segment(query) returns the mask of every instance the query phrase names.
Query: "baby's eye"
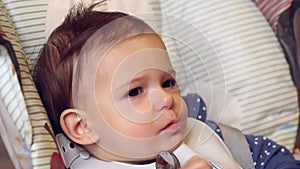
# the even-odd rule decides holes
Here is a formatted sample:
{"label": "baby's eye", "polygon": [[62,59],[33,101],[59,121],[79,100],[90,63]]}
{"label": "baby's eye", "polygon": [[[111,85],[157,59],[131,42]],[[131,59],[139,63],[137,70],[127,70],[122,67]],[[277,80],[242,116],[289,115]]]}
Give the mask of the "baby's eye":
{"label": "baby's eye", "polygon": [[137,88],[132,89],[128,92],[128,96],[130,97],[134,97],[142,93],[142,88],[141,87],[137,87]]}
{"label": "baby's eye", "polygon": [[178,84],[177,83],[175,79],[169,79],[165,81],[162,85],[163,88],[167,88],[174,87]]}

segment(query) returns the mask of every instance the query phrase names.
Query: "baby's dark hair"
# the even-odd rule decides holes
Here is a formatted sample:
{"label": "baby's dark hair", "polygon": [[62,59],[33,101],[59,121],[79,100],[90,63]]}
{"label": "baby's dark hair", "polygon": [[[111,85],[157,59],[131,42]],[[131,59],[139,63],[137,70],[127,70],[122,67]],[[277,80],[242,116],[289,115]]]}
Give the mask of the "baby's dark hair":
{"label": "baby's dark hair", "polygon": [[[52,32],[47,42],[42,49],[36,66],[36,71],[35,80],[37,88],[50,120],[53,130],[55,134],[63,132],[60,125],[59,119],[62,112],[66,109],[74,107],[72,99],[72,88],[74,84],[73,72],[75,68],[75,64],[78,60],[79,55],[85,47],[87,42],[94,33],[101,31],[100,34],[104,36],[98,38],[102,40],[95,41],[98,42],[84,50],[90,51],[94,46],[94,48],[105,45],[107,43],[115,43],[133,34],[148,32],[154,32],[145,22],[135,17],[119,12],[106,12],[94,11],[93,9],[96,5],[86,7],[83,5],[79,5],[72,8],[62,24]],[[106,29],[101,29],[108,24],[121,19],[121,23],[116,23]]]}

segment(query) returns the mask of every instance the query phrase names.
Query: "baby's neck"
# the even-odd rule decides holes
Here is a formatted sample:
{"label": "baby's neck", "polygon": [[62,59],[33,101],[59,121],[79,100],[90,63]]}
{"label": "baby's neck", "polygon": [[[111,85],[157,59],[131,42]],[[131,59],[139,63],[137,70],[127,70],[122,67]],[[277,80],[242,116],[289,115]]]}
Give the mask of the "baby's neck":
{"label": "baby's neck", "polygon": [[125,163],[136,165],[142,165],[149,164],[155,162],[155,159],[151,159],[151,160],[140,161],[136,161],[124,162]]}
{"label": "baby's neck", "polygon": [[130,161],[127,161],[123,159],[123,158],[116,155],[114,155],[111,153],[107,153],[107,151],[106,151],[98,146],[99,145],[91,146],[93,145],[84,146],[84,148],[92,155],[96,158],[102,160],[102,161],[113,162],[125,163],[131,165],[144,165],[154,163],[156,159],[155,158],[151,159],[135,161],[134,160]]}

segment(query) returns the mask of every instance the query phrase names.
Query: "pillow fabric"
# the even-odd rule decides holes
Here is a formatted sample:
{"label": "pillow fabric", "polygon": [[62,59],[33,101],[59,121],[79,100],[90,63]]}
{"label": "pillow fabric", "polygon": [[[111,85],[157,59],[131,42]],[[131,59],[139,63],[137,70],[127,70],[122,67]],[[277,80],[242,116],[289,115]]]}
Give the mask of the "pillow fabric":
{"label": "pillow fabric", "polygon": [[[8,160],[10,158],[15,168],[32,168],[32,164],[30,152],[30,148],[32,135],[32,130],[22,92],[20,88],[16,72],[13,68],[11,60],[6,47],[9,42],[1,38],[0,51],[0,115],[0,130],[1,136],[0,143],[2,140],[4,144],[9,156],[7,157],[7,154],[1,153],[3,155],[0,158],[5,164],[8,162],[2,160]],[[3,157],[4,154],[6,157]]]}
{"label": "pillow fabric", "polygon": [[[264,135],[284,145],[291,150],[295,140],[298,118],[297,92],[293,84],[286,59],[274,33],[265,18],[252,1],[246,0],[225,1],[221,0],[212,0],[208,1],[204,0],[194,1],[183,0],[179,1],[165,0],[161,0],[161,5],[163,21],[163,30],[167,32],[174,39],[178,53],[177,59],[185,68],[179,71],[187,72],[185,77],[181,77],[182,86],[189,86],[190,83],[199,82],[209,83],[213,86],[224,87],[224,92],[228,91],[240,105],[241,113],[241,125],[240,129],[246,134],[255,134]],[[202,88],[197,84],[193,91],[197,92],[197,88]],[[211,111],[208,106],[208,120]],[[217,93],[210,96],[217,97]],[[230,125],[229,121],[226,124]],[[217,112],[221,114],[224,112]]]}
{"label": "pillow fabric", "polygon": [[[32,131],[24,98],[19,84],[17,75],[7,52],[4,46],[1,45],[0,56],[1,56],[0,61],[0,96],[3,101],[5,106],[14,122],[21,136],[22,139],[28,146],[31,145],[32,136],[31,138]],[[6,11],[2,3],[0,1],[0,29],[1,37],[4,41],[7,36],[4,32],[10,32],[15,30],[6,29],[11,26],[9,21],[9,17],[5,11]]]}
{"label": "pillow fabric", "polygon": [[[51,0],[27,1],[17,0],[13,1],[9,0],[2,0],[13,22],[11,22],[11,26],[14,25],[15,29],[12,33],[11,38],[18,57],[19,62],[21,62],[22,70],[22,82],[24,91],[24,95],[33,129],[33,144],[31,147],[34,168],[49,168],[52,154],[57,150],[54,142],[47,131],[45,131],[44,124],[49,124],[45,111],[36,92],[30,72],[33,73],[35,63],[36,63],[39,52],[45,42],[47,37],[55,27],[59,25],[62,21],[69,8],[78,1],[59,1]],[[115,8],[121,7],[119,3],[123,1],[116,1],[112,2],[108,1],[98,9],[105,10],[115,10]],[[155,3],[138,1],[139,7],[146,6],[148,10],[154,8],[158,10],[160,9],[155,6],[159,6],[158,1],[155,0]],[[136,9],[134,8],[137,3],[130,3],[126,8],[122,8],[121,10],[137,12],[141,11],[140,8]],[[95,0],[94,3],[102,0]],[[89,1],[83,1],[89,3]]]}
{"label": "pillow fabric", "polygon": [[[11,43],[13,47],[20,67],[21,77],[21,86],[25,100],[26,106],[28,112],[28,116],[31,123],[32,133],[26,140],[31,140],[30,148],[33,167],[36,169],[50,168],[50,162],[53,152],[57,152],[57,149],[54,140],[44,126],[46,125],[50,126],[47,115],[44,108],[42,104],[31,75],[26,55],[21,44],[22,40],[19,40],[19,33],[24,41],[24,37],[26,37],[26,33],[21,34],[20,28],[29,29],[25,18],[20,24],[17,15],[23,16],[30,15],[32,11],[28,12],[28,11],[20,9],[27,5],[29,1],[5,1],[0,1],[1,7],[1,16],[8,16],[5,18],[1,18],[0,25],[4,25],[3,28],[4,33],[7,35],[7,38]],[[19,116],[20,120],[28,121],[23,116]],[[19,32],[16,31],[14,25],[18,25]],[[40,32],[33,28],[30,32]],[[10,7],[10,11],[6,11],[6,6]],[[11,16],[15,19],[12,21],[9,16]],[[30,1],[31,2],[40,2],[38,1]],[[33,4],[32,7],[36,7]],[[15,13],[12,11],[17,11]],[[28,50],[27,45],[26,50]],[[34,45],[31,47],[34,48]],[[28,44],[31,42],[27,42]]]}
{"label": "pillow fabric", "polygon": [[[46,37],[48,37],[53,30],[63,21],[65,16],[68,12],[69,9],[73,6],[79,3],[84,2],[84,4],[88,6],[88,5],[101,2],[101,5],[96,6],[93,10],[106,11],[118,11],[141,17],[145,16],[145,14],[149,14],[149,16],[154,16],[153,13],[160,14],[160,7],[159,0],[142,0],[144,1],[136,0],[132,0],[128,1],[120,0],[105,1],[99,0],[88,0],[78,1],[74,0],[68,1],[54,0],[50,0],[49,3],[47,11],[46,22]],[[151,27],[155,24],[160,23],[160,20],[156,20],[152,23],[153,19],[155,18],[149,18],[149,17],[144,19],[148,22],[152,22]]]}
{"label": "pillow fabric", "polygon": [[279,15],[284,11],[290,7],[293,1],[294,0],[275,0],[271,1],[257,0],[252,0],[259,9],[263,14],[269,23],[275,33],[277,32],[277,26],[279,18]]}
{"label": "pillow fabric", "polygon": [[49,0],[27,1],[18,0],[14,1],[8,0],[2,0],[12,20],[19,38],[22,47],[29,61],[28,60],[31,72],[33,69],[33,65],[36,63],[39,52],[46,40],[45,34],[45,30],[46,16]]}

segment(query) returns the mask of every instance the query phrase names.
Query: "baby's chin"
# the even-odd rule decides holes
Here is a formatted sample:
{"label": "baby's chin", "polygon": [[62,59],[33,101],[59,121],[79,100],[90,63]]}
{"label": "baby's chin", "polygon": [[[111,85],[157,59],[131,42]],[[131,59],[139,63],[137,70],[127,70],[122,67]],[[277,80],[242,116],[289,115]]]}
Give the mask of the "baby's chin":
{"label": "baby's chin", "polygon": [[142,162],[154,160],[160,152],[166,151],[173,152],[182,142],[184,137],[185,129],[184,127],[177,131],[170,130],[161,134],[157,135],[153,137],[145,138],[136,138],[124,137],[124,135],[116,135],[114,139],[110,138],[105,140],[100,138],[93,146],[87,146],[89,152],[100,159],[107,161],[116,161],[132,163]]}
{"label": "baby's chin", "polygon": [[[169,151],[167,152],[172,152],[178,148],[182,143],[182,141],[180,141],[175,144],[171,145],[165,146],[164,147],[160,149],[157,146],[155,152],[153,152],[147,156],[126,156],[122,155],[122,156],[115,154],[113,155],[113,159],[107,159],[107,161],[116,161],[123,162],[131,164],[146,164],[150,163],[155,162],[156,158],[157,158],[159,153]],[[148,151],[149,149],[149,147],[144,147],[144,151]],[[151,150],[151,147],[150,148]]]}
{"label": "baby's chin", "polygon": [[180,141],[180,142],[170,149],[169,152],[172,152],[178,148],[183,142],[184,141]]}

